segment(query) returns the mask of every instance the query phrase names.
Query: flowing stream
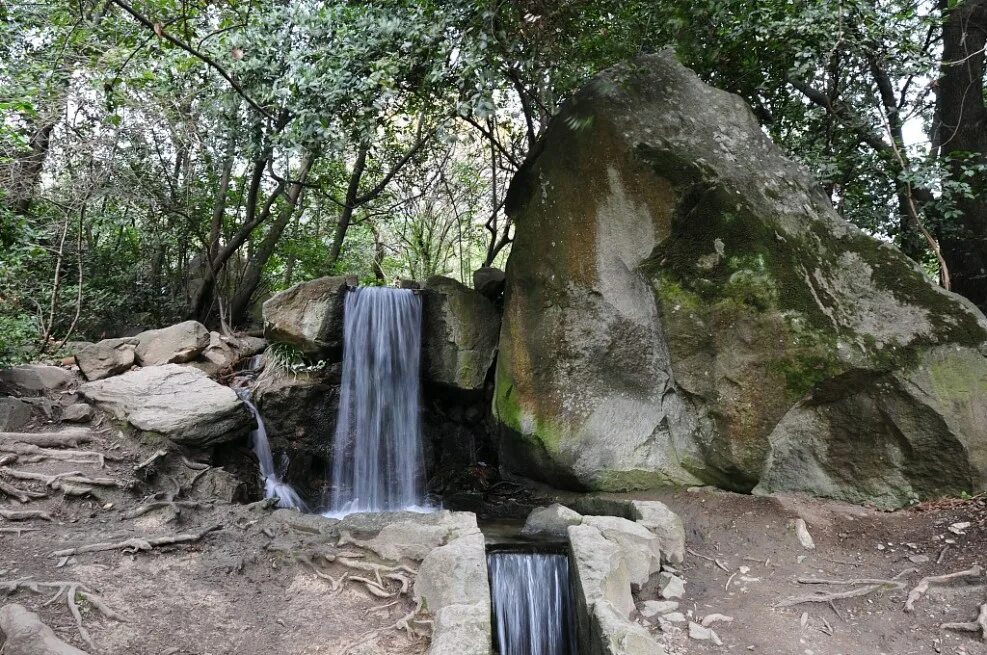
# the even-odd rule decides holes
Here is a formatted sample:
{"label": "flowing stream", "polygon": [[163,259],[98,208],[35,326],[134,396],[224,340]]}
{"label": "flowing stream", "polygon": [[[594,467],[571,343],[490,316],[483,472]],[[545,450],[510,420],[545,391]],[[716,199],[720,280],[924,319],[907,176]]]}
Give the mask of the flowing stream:
{"label": "flowing stream", "polygon": [[565,554],[503,551],[489,553],[487,557],[491,586],[494,628],[499,655],[577,655],[575,611],[568,558]]}
{"label": "flowing stream", "polygon": [[258,459],[261,473],[264,481],[265,491],[265,498],[277,497],[279,501],[278,506],[284,508],[296,508],[302,511],[306,511],[306,505],[295,490],[288,484],[282,481],[276,470],[268,437],[262,415],[250,398],[250,389],[237,389],[236,393],[254,416],[256,423],[256,427],[251,436],[254,451]]}
{"label": "flowing stream", "polygon": [[339,412],[333,450],[331,481],[332,488],[328,514],[337,515],[360,511],[380,511],[423,508],[424,502],[422,489],[423,461],[419,410],[420,396],[421,297],[410,290],[380,287],[367,287],[348,291],[344,307],[344,355]]}

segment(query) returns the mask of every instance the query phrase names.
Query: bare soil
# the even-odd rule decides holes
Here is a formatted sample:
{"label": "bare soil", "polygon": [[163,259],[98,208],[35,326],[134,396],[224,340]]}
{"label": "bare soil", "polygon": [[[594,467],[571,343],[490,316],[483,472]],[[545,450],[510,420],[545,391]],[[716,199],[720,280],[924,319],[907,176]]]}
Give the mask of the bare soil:
{"label": "bare soil", "polygon": [[[78,447],[109,454],[115,458],[100,469],[97,463],[75,463],[47,460],[31,462],[25,456],[5,468],[53,475],[73,471],[92,477],[107,477],[136,483],[133,489],[95,487],[83,497],[71,497],[40,482],[17,480],[0,472],[0,479],[23,489],[48,493],[47,497],[22,504],[0,493],[0,510],[42,510],[54,520],[0,520],[0,605],[16,601],[36,612],[61,638],[91,653],[147,655],[294,654],[362,655],[395,653],[415,655],[427,651],[428,639],[391,626],[415,608],[409,593],[399,594],[396,581],[382,581],[391,598],[376,597],[364,584],[347,580],[334,589],[343,574],[367,575],[327,561],[321,554],[336,554],[335,539],[282,522],[268,509],[216,501],[205,507],[182,508],[178,517],[168,506],[131,519],[126,515],[154,491],[173,491],[176,480],[184,489],[178,500],[208,502],[209,472],[190,486],[191,479],[202,470],[189,468],[177,456],[149,483],[140,482],[133,467],[154,452],[105,427],[93,442]],[[4,584],[15,581],[80,583],[126,621],[109,619],[81,594],[75,595],[84,627],[92,637],[87,645],[70,613],[64,594],[49,604],[56,590],[41,587],[38,594],[23,586],[4,597]],[[195,533],[212,526],[219,527],[197,541],[129,552],[124,547],[61,558],[54,551],[101,542]],[[371,558],[365,551],[354,557]]]}
{"label": "bare soil", "polygon": [[[975,621],[980,604],[987,602],[987,579],[982,575],[931,585],[929,592],[915,602],[913,612],[904,612],[906,597],[923,577],[953,573],[987,563],[987,498],[938,502],[891,513],[815,499],[793,498],[761,498],[705,489],[653,494],[677,512],[685,522],[688,551],[682,572],[688,583],[680,609],[696,621],[714,612],[734,618],[733,622],[712,624],[724,646],[688,639],[686,623],[661,634],[671,653],[759,653],[767,655],[913,655],[935,653],[974,655],[987,653],[987,642],[978,634],[941,629],[941,623]],[[882,588],[863,596],[824,603],[804,603],[783,609],[776,606],[786,599],[821,592],[858,590],[862,585],[800,585],[798,578],[841,580],[872,578],[889,579],[909,569],[916,570],[901,577],[902,589]],[[800,544],[792,524],[794,518],[804,518],[816,548],[809,550]],[[966,521],[972,525],[955,535],[948,527]]]}
{"label": "bare soil", "polygon": [[[332,538],[259,508],[215,500],[207,506],[183,508],[178,516],[167,506],[130,519],[127,515],[152,493],[183,491],[175,499],[205,503],[216,486],[200,468],[190,468],[175,454],[150,476],[134,470],[135,465],[155,452],[106,426],[97,430],[95,441],[78,447],[111,455],[105,465],[22,457],[5,468],[52,475],[71,471],[132,482],[132,489],[95,487],[82,497],[69,497],[57,488],[0,474],[0,480],[48,496],[22,504],[0,494],[0,510],[42,510],[54,520],[0,521],[0,586],[17,580],[80,582],[125,621],[108,618],[81,595],[76,598],[93,645],[84,641],[63,596],[50,603],[55,590],[18,588],[0,601],[28,605],[66,641],[92,653],[154,655],[419,654],[428,650],[427,636],[411,635],[394,624],[414,608],[409,592],[382,599],[354,580],[337,585],[342,574],[361,575],[320,556],[338,554]],[[665,501],[685,522],[689,552],[681,571],[688,584],[680,609],[695,621],[715,612],[732,617],[734,621],[712,625],[724,645],[689,640],[685,623],[650,627],[673,655],[692,653],[760,653],[768,655],[838,655],[987,654],[987,643],[977,634],[941,629],[942,622],[974,621],[978,606],[987,601],[987,578],[981,575],[932,586],[910,613],[903,610],[908,592],[925,576],[947,574],[987,563],[987,498],[944,501],[893,513],[811,499],[754,497],[701,489],[633,496]],[[880,588],[861,597],[777,607],[783,600],[820,591],[849,591],[860,585],[806,585],[797,579],[889,579],[908,570],[899,588]],[[60,558],[54,551],[101,542],[196,533],[213,526],[219,527],[195,541],[128,552],[123,547]],[[792,525],[795,518],[805,519],[816,548],[801,546]],[[954,533],[949,527],[965,521],[971,525]],[[384,581],[389,594],[399,591],[393,582]]]}

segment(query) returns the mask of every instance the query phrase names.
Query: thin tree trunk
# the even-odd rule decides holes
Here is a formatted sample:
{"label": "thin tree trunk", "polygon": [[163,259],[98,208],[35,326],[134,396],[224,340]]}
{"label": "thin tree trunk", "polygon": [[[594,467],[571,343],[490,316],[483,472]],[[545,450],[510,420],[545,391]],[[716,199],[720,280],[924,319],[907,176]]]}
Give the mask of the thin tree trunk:
{"label": "thin tree trunk", "polygon": [[361,145],[350,178],[346,194],[337,224],[329,254],[328,268],[332,269],[338,261],[346,234],[358,201],[360,184],[366,165],[368,150],[367,145]]}
{"label": "thin tree trunk", "polygon": [[290,222],[303,190],[305,181],[314,159],[313,155],[308,154],[303,157],[298,170],[285,195],[285,202],[267,234],[260,244],[253,248],[245,271],[230,306],[230,322],[234,325],[241,325],[245,323],[252,298],[260,283],[264,267],[271,257],[284,230]]}

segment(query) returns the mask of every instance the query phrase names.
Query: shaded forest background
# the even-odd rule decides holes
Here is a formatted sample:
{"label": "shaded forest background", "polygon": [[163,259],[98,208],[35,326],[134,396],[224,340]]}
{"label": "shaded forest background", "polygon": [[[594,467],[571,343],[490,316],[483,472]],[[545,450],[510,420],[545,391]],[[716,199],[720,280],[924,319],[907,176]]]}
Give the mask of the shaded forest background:
{"label": "shaded forest background", "polygon": [[747,99],[767,132],[815,173],[841,215],[871,233],[893,241],[944,285],[987,307],[987,112],[985,76],[987,0],[693,0],[351,1],[53,0],[46,2],[0,2],[0,360],[12,361],[54,354],[68,340],[114,337],[188,318],[236,327],[256,325],[262,300],[296,282],[334,273],[357,273],[367,284],[445,274],[469,284],[471,272],[482,265],[502,266],[510,249],[513,225],[503,209],[506,187],[568,95],[592,73],[636,54],[671,47],[705,79]]}

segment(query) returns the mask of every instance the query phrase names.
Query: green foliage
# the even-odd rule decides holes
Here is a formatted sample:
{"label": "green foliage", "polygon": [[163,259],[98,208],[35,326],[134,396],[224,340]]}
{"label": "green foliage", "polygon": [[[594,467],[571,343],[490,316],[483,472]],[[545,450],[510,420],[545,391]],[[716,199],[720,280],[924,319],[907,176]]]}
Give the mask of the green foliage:
{"label": "green foliage", "polygon": [[[209,258],[247,232],[220,267],[207,315],[214,322],[230,305],[256,258],[260,273],[253,302],[307,278],[350,272],[369,284],[444,274],[469,282],[472,270],[485,263],[504,264],[513,230],[502,206],[509,181],[570,93],[598,70],[640,53],[672,46],[702,77],[748,100],[767,132],[815,172],[843,215],[871,232],[889,235],[931,269],[936,265],[901,216],[898,192],[904,187],[930,189],[934,200],[921,207],[925,221],[942,237],[952,234],[964,200],[987,193],[985,164],[975,156],[953,153],[964,162],[936,158],[924,141],[895,142],[874,70],[885,73],[912,134],[932,126],[931,83],[938,74],[939,11],[930,3],[805,0],[593,0],[534,2],[305,0],[283,3],[178,3],[171,0],[134,0],[133,9],[199,55],[155,34],[113,3],[55,1],[5,4],[0,10],[0,336],[3,352],[31,353],[46,330],[61,339],[73,324],[79,287],[83,293],[73,334],[92,340],[187,317],[210,270]],[[731,286],[741,303],[772,303],[772,292],[755,269],[733,268]],[[339,256],[332,251],[360,151],[367,156]],[[283,190],[308,155],[314,160],[296,206],[289,205]],[[795,83],[824,92],[840,109],[839,115],[811,101]],[[250,207],[259,213],[268,204],[267,219],[249,225]],[[251,184],[256,163],[261,162],[259,183]],[[36,138],[53,125],[47,145]],[[44,165],[31,173],[32,157]]]}

